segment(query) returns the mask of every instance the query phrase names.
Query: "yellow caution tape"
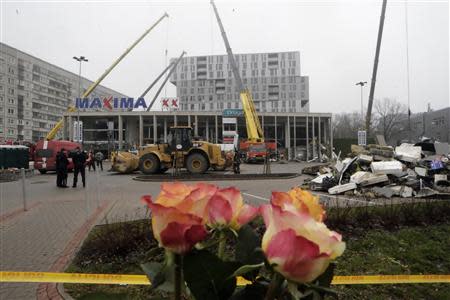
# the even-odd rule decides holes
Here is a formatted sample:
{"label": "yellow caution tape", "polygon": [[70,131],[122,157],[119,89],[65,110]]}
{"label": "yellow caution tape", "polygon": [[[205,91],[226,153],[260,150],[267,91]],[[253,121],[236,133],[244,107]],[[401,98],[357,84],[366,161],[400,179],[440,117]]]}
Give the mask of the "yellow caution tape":
{"label": "yellow caution tape", "polygon": [[[98,284],[140,285],[150,285],[149,279],[144,275],[107,274],[62,273],[40,272],[28,272],[0,271],[0,282],[37,282],[60,283]],[[363,275],[361,276],[334,276],[332,283],[334,285],[363,284],[393,284],[416,283],[450,283],[450,275]],[[237,277],[237,285],[241,286],[252,283],[242,277]]]}

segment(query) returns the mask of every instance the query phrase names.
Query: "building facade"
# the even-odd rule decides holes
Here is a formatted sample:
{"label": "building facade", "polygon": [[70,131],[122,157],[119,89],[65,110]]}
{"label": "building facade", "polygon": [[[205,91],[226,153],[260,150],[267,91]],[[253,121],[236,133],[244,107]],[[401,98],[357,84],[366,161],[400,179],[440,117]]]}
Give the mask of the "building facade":
{"label": "building facade", "polygon": [[[70,72],[5,44],[0,43],[0,142],[8,140],[35,141],[46,136],[46,135],[62,117],[64,113],[70,105],[74,105],[75,98],[79,95],[78,86],[78,75]],[[99,85],[89,97],[127,97],[117,92]],[[93,82],[85,78],[81,78],[81,92],[85,91]],[[60,133],[56,138],[60,138],[64,135]]]}
{"label": "building facade", "polygon": [[403,129],[400,133],[393,135],[393,142],[398,144],[403,140],[410,138],[413,141],[419,141],[423,137],[432,138],[440,142],[446,142],[450,143],[450,107],[448,107],[443,109],[413,114],[410,119],[411,126],[411,130],[409,133],[409,123],[406,115],[400,122]]}
{"label": "building facade", "polygon": [[[235,59],[245,87],[251,91],[257,112],[309,112],[309,76],[301,76],[300,52],[281,52],[277,53],[235,54]],[[175,86],[180,103],[181,110],[188,111],[222,111],[226,109],[237,109],[242,108],[239,93],[227,55],[183,57],[170,79]]]}
{"label": "building facade", "polygon": [[[115,149],[129,149],[147,144],[167,142],[167,138],[170,127],[175,126],[189,126],[193,128],[194,134],[203,140],[221,144],[226,142],[224,139],[226,130],[224,121],[228,116],[221,112],[151,111],[124,111],[120,112],[102,111],[87,111],[80,113],[80,117],[83,122],[84,147],[111,151]],[[330,156],[330,150],[333,146],[333,141],[331,119],[331,113],[273,113],[261,112],[259,116],[266,140],[275,142],[278,149],[285,149],[289,158],[301,156],[304,160],[318,157],[325,146],[327,150],[322,152]],[[246,134],[245,118],[241,115],[237,118],[237,131],[240,138],[245,138]],[[77,115],[73,113],[65,113],[65,124],[71,124]],[[66,137],[70,134],[67,130],[64,130]]]}

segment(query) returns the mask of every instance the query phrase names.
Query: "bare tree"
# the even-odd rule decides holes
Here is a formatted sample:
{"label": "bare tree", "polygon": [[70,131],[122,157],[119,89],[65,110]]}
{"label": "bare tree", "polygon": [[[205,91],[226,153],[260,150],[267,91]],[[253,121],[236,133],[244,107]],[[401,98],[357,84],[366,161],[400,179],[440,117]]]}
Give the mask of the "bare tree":
{"label": "bare tree", "polygon": [[351,112],[349,113],[345,113],[335,114],[333,117],[333,136],[336,138],[357,138],[357,130],[362,130],[364,126],[362,117],[360,113],[356,112]]}
{"label": "bare tree", "polygon": [[385,98],[382,100],[377,100],[375,103],[375,113],[376,111],[375,120],[376,128],[379,133],[383,134],[386,140],[390,141],[393,135],[404,129],[402,122],[407,114],[407,107],[403,104],[394,99]]}

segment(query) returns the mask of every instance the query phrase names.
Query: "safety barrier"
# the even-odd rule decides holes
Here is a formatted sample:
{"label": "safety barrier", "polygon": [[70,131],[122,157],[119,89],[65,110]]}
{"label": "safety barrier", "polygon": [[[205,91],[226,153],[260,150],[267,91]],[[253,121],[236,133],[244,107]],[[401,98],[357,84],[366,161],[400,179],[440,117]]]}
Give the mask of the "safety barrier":
{"label": "safety barrier", "polygon": [[[111,274],[97,274],[73,273],[30,272],[0,271],[0,282],[36,282],[59,283],[97,284],[139,285],[147,285],[151,284],[147,276],[143,275]],[[334,276],[333,280],[331,284],[336,285],[378,284],[402,284],[425,283],[450,283],[450,275],[363,275],[359,276]],[[237,277],[237,284],[241,286],[251,283],[242,277]]]}

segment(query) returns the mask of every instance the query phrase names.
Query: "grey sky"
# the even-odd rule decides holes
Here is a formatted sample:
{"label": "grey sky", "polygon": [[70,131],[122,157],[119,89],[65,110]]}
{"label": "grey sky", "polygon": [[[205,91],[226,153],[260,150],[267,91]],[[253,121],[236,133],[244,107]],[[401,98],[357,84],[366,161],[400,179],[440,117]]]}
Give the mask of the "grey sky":
{"label": "grey sky", "polygon": [[[171,17],[162,22],[104,81],[104,85],[136,98],[164,68],[166,46],[170,57],[177,57],[183,49],[190,55],[225,54],[225,49],[209,1],[1,1],[1,41],[66,69],[77,72],[77,65],[71,56],[84,54],[90,61],[83,66],[83,75],[94,80],[148,27],[166,11]],[[300,50],[301,56],[301,74],[310,76],[310,90],[311,112],[336,112],[360,110],[360,89],[354,84],[360,80],[370,82],[372,70],[381,5],[381,1],[362,0],[356,1],[220,1],[216,1],[234,53],[268,52]],[[435,109],[449,106],[449,1],[408,1],[410,72],[410,92],[411,108],[413,112],[424,111],[428,102]],[[391,97],[407,104],[405,9],[404,1],[388,1],[375,98]],[[175,96],[175,90],[169,82],[167,96]],[[364,96],[366,104],[370,87],[366,85]]]}

